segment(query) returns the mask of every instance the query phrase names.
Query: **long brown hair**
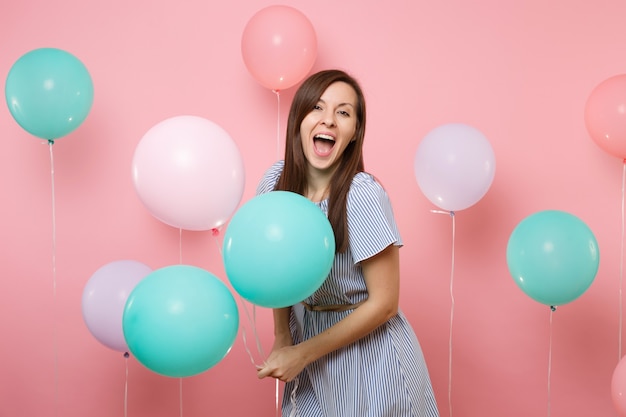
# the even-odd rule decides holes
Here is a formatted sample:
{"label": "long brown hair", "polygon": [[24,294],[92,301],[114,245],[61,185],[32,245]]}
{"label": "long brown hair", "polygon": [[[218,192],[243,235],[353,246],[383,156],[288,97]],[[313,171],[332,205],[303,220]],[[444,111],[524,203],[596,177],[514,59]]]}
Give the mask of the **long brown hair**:
{"label": "long brown hair", "polygon": [[345,82],[353,88],[357,96],[356,111],[356,126],[354,140],[347,146],[342,155],[339,165],[330,182],[329,197],[329,210],[328,217],[334,231],[336,248],[336,252],[343,252],[347,249],[348,243],[347,209],[347,196],[354,175],[365,170],[362,152],[365,132],[366,116],[365,98],[358,82],[344,71],[332,69],[318,72],[306,79],[294,95],[289,114],[286,133],[285,163],[283,171],[274,189],[294,192],[303,195],[307,187],[306,168],[307,163],[303,150],[300,133],[300,127],[303,120],[313,109],[326,89],[335,82]]}

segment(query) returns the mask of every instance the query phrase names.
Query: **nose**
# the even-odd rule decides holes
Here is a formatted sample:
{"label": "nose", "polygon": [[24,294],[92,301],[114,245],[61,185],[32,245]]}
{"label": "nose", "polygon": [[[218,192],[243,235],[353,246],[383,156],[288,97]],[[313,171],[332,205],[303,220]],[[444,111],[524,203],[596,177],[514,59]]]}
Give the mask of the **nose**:
{"label": "nose", "polygon": [[330,127],[334,127],[336,124],[335,115],[334,111],[331,110],[327,110],[323,113],[321,121],[325,126]]}

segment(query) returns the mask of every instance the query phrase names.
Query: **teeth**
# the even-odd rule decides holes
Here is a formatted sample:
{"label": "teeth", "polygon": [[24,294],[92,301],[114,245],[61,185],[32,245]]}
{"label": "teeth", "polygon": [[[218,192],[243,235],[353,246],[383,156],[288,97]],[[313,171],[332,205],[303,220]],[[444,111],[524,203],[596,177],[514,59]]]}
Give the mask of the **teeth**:
{"label": "teeth", "polygon": [[319,134],[315,136],[315,138],[320,139],[326,140],[335,141],[335,140],[332,136],[324,134]]}

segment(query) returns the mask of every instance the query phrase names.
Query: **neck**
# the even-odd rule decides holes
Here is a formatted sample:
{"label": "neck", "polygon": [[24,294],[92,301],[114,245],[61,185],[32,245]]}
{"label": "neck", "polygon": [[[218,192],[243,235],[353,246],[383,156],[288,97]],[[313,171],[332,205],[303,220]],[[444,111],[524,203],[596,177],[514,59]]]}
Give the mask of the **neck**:
{"label": "neck", "polygon": [[305,196],[310,200],[313,202],[320,202],[328,198],[328,188],[321,190],[314,190],[309,187],[307,191]]}
{"label": "neck", "polygon": [[316,169],[309,165],[309,168],[307,174],[307,185],[305,193],[305,196],[312,201],[319,202],[328,198],[331,180],[337,168],[336,166],[323,170]]}
{"label": "neck", "polygon": [[319,176],[313,177],[309,176],[306,190],[305,191],[305,196],[310,200],[314,202],[320,202],[324,200],[328,197],[330,186],[330,177],[324,177],[326,176],[318,177]]}

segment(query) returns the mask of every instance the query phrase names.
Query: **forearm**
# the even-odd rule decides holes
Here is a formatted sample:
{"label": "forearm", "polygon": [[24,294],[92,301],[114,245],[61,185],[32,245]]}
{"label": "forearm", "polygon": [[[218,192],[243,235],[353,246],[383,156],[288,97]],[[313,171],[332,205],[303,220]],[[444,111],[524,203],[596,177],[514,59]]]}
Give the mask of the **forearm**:
{"label": "forearm", "polygon": [[[330,328],[300,344],[296,346],[308,364],[309,363],[335,350],[345,346],[365,336],[384,323],[397,313],[399,298],[399,255],[397,246],[391,245],[383,251],[371,258],[361,263],[369,295],[366,301],[343,319]],[[311,314],[325,314],[321,312]]]}
{"label": "forearm", "polygon": [[[309,364],[327,354],[355,342],[373,331],[396,314],[398,310],[399,288],[398,248],[392,245],[371,258],[361,262],[362,271],[368,291],[368,297],[366,301],[351,312],[345,318],[318,334],[298,344],[294,345],[288,330],[290,315],[289,309],[274,309],[275,331],[276,338],[272,352],[258,372],[258,377],[263,378],[269,376],[285,381],[290,381],[295,377]],[[309,314],[335,314],[331,312],[312,312]],[[285,334],[289,334],[289,339],[287,343]]]}
{"label": "forearm", "polygon": [[285,346],[293,344],[293,343],[289,327],[290,313],[291,307],[284,308],[273,309],[274,328],[274,335],[275,339],[274,346],[279,347]]}
{"label": "forearm", "polygon": [[[368,300],[339,322],[317,335],[295,346],[308,364],[322,357],[331,352],[348,345],[360,339],[370,333],[384,323],[397,312],[397,309],[391,308],[387,305],[373,300]],[[329,314],[323,312],[311,314]]]}

